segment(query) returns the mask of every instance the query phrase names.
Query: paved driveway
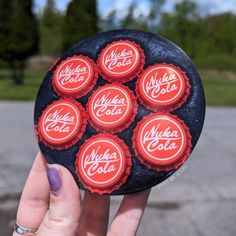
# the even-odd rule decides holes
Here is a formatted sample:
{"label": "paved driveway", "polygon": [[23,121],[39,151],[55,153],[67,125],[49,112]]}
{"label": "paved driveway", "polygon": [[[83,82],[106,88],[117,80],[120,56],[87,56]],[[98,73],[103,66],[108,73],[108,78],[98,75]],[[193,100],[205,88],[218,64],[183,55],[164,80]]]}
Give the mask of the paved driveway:
{"label": "paved driveway", "polygon": [[[153,236],[183,236],[187,235],[196,236],[236,236],[236,226],[235,222],[236,216],[236,186],[235,182],[236,176],[236,109],[228,108],[208,108],[204,130],[199,142],[188,161],[177,173],[162,184],[153,189],[148,204],[138,235]],[[37,146],[34,138],[32,126],[33,114],[33,103],[0,102],[0,107],[0,224],[0,235],[9,236],[11,232],[7,226],[14,218],[18,197],[30,168],[37,150]],[[120,201],[120,197],[112,197],[111,217],[115,213]]]}

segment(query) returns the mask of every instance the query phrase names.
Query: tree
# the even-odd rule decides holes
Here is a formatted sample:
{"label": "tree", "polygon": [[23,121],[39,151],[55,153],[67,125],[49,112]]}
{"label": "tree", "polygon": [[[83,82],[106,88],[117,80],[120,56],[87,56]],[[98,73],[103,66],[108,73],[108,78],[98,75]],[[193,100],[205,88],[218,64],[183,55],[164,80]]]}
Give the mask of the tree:
{"label": "tree", "polygon": [[72,0],[69,4],[66,12],[64,28],[63,37],[64,35],[63,41],[63,45],[64,49],[67,49],[80,40],[85,38],[97,32],[98,29],[97,24],[98,19],[97,18],[96,4],[96,0]]}
{"label": "tree", "polygon": [[151,5],[151,6],[148,18],[149,26],[150,31],[154,33],[157,33],[158,31],[158,27],[162,12],[162,8],[166,1],[164,0],[149,0]]}
{"label": "tree", "polygon": [[134,1],[133,3],[131,3],[128,9],[128,13],[127,14],[121,22],[122,29],[123,28],[134,28],[134,26],[136,22],[136,20],[134,16],[134,12],[136,8],[136,5]]}
{"label": "tree", "polygon": [[113,30],[118,28],[117,21],[117,13],[115,9],[114,9],[110,12],[109,13],[105,19],[100,19],[100,28],[105,31],[109,30]]}
{"label": "tree", "polygon": [[135,16],[135,13],[137,6],[136,2],[132,2],[129,7],[127,15],[121,20],[120,25],[121,28],[137,29],[144,30],[148,30],[148,26],[147,22],[145,18],[142,14],[140,14],[137,16]]}
{"label": "tree", "polygon": [[198,21],[197,7],[196,3],[191,0],[184,0],[176,4],[175,4],[173,13],[163,13],[160,22],[160,33],[164,36],[171,40],[182,48],[193,58],[198,49],[197,47],[199,34],[198,24],[196,24]]}
{"label": "tree", "polygon": [[63,16],[60,12],[56,10],[55,4],[55,0],[48,0],[45,8],[44,9],[42,16],[40,18],[40,51],[42,54],[57,55],[59,54],[62,48],[62,32]]}
{"label": "tree", "polygon": [[212,43],[211,53],[215,52],[216,53],[224,52],[226,54],[232,54],[232,52],[235,52],[236,46],[235,47],[236,37],[236,25],[235,16],[231,13],[221,13],[221,14],[209,16],[205,19],[203,21],[205,28],[205,30],[207,37],[211,38],[211,45]]}
{"label": "tree", "polygon": [[11,0],[0,0],[0,58],[4,60],[8,60],[11,56],[10,57],[9,46],[9,39],[11,31],[9,22],[10,22],[11,17],[12,13],[13,1]]}
{"label": "tree", "polygon": [[4,9],[8,15],[6,18],[0,17],[1,24],[6,24],[5,28],[7,37],[7,41],[6,43],[2,36],[0,38],[1,44],[5,45],[5,48],[0,55],[1,55],[2,59],[6,61],[9,66],[11,70],[13,79],[16,84],[23,84],[24,80],[23,81],[24,76],[25,62],[26,59],[37,51],[38,47],[38,38],[37,23],[35,18],[32,12],[32,0],[17,0],[13,1],[5,0],[1,0],[0,6],[10,6],[11,8],[9,12]]}

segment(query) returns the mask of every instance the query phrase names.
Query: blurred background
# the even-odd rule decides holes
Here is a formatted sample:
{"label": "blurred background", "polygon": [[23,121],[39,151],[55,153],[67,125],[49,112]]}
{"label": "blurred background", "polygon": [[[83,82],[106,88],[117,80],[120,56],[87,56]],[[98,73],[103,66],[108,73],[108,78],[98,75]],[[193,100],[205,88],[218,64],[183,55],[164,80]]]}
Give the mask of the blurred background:
{"label": "blurred background", "polygon": [[[235,138],[236,126],[236,58],[236,0],[230,0],[197,0],[68,0],[0,0],[0,235],[7,236],[12,234],[10,226],[15,217],[16,209],[22,188],[38,147],[34,139],[33,128],[33,106],[39,86],[51,63],[64,51],[80,40],[101,31],[124,28],[140,29],[162,35],[182,48],[190,57],[197,67],[201,76],[206,94],[207,108],[207,114],[203,133],[199,142],[186,164],[174,175],[166,181],[153,189],[138,235],[179,236],[185,235],[198,236],[236,236],[235,212],[236,202],[235,172],[236,164]],[[111,218],[120,203],[119,196],[112,198]]]}

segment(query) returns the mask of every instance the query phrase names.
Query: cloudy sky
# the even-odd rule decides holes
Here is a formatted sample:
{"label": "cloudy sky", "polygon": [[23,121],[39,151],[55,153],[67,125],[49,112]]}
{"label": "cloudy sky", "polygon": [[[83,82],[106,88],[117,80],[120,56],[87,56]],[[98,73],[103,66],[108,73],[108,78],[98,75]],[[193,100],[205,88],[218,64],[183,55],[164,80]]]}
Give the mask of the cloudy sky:
{"label": "cloudy sky", "polygon": [[[141,13],[145,15],[148,14],[149,8],[149,0],[98,0],[98,10],[101,16],[106,17],[106,16],[111,10],[115,9],[121,13],[122,14],[126,14],[127,9],[131,2],[135,1],[137,4],[137,14]],[[236,0],[196,0],[198,4],[200,12],[203,14],[207,14],[209,13],[211,14],[224,12],[229,11],[236,13]],[[166,0],[166,4],[165,4],[164,8],[166,11],[170,11],[174,8],[173,7],[176,2],[180,2],[182,0]],[[44,6],[46,2],[46,0],[35,0],[35,9],[37,12],[43,9]],[[58,0],[54,2],[56,2],[58,9],[63,10],[65,10],[66,6],[70,0]]]}

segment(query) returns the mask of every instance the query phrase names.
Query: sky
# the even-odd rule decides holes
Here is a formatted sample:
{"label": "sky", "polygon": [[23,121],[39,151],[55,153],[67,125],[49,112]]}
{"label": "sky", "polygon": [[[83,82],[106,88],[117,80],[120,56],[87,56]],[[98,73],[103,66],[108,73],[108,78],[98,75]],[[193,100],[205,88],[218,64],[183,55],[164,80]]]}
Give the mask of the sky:
{"label": "sky", "polygon": [[[137,3],[137,10],[136,14],[138,14],[142,13],[143,15],[147,15],[149,11],[149,0],[98,0],[98,10],[99,14],[103,17],[106,17],[110,11],[116,9],[121,15],[121,17],[127,13],[127,10],[130,4],[134,1]],[[200,13],[203,15],[208,14],[212,14],[225,12],[230,11],[236,13],[236,0],[224,0],[226,1],[218,0],[195,0],[198,4]],[[166,0],[166,5],[165,3],[164,9],[165,11],[170,12],[173,8],[174,4],[181,1],[182,0]],[[35,10],[36,12],[40,12],[43,8],[44,7],[47,0],[34,0],[35,2]],[[70,0],[56,0],[56,5],[58,9],[62,11],[66,9],[66,6]]]}

